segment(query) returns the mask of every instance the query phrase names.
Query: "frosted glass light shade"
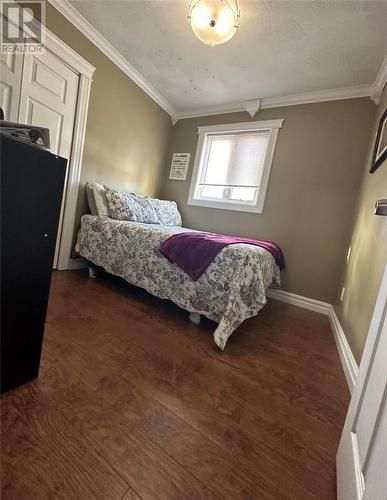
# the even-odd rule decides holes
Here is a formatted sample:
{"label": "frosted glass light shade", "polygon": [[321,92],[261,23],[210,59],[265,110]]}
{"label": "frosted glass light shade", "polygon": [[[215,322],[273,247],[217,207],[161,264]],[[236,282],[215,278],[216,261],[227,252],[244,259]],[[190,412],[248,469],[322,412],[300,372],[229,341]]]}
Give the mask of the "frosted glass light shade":
{"label": "frosted glass light shade", "polygon": [[199,40],[206,44],[213,46],[224,43],[233,37],[238,27],[239,17],[239,10],[237,0],[193,0],[189,8],[188,19],[193,31]]}

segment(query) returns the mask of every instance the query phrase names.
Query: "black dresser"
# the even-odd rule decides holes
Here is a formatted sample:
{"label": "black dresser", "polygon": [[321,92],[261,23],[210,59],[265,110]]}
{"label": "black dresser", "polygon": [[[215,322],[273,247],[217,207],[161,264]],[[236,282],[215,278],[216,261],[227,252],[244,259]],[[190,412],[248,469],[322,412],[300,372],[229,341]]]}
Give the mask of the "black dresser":
{"label": "black dresser", "polygon": [[46,313],[54,255],[67,160],[57,156],[42,148],[4,135],[0,133],[1,156],[0,160],[1,168],[1,393],[22,384],[38,376]]}

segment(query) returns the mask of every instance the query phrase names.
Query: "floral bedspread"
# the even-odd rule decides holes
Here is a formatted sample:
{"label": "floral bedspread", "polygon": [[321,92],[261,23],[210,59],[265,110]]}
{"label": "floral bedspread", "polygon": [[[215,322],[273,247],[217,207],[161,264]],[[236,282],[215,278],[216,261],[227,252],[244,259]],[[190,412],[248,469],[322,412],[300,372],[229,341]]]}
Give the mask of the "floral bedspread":
{"label": "floral bedspread", "polygon": [[203,315],[219,323],[214,333],[215,343],[223,350],[229,337],[244,320],[257,314],[267,301],[265,293],[269,285],[280,286],[280,275],[278,266],[270,253],[262,248],[244,244],[233,245],[226,247],[220,252],[201,277],[195,282],[181,269],[175,264],[171,264],[158,250],[161,244],[173,234],[191,230],[176,226],[167,226],[115,220],[105,217],[84,215],[75,250],[82,256],[108,272],[123,278],[132,284],[143,288],[155,296],[172,301],[185,310]]}

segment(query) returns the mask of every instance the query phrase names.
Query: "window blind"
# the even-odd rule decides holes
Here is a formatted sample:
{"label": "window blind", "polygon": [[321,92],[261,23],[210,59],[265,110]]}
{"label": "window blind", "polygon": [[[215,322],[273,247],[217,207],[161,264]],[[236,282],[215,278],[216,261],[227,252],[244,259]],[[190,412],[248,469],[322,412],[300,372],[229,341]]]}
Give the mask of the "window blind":
{"label": "window blind", "polygon": [[256,132],[244,132],[232,134],[218,134],[208,135],[204,157],[203,166],[198,186],[198,197],[236,200],[253,201],[261,180],[270,131],[258,131]]}

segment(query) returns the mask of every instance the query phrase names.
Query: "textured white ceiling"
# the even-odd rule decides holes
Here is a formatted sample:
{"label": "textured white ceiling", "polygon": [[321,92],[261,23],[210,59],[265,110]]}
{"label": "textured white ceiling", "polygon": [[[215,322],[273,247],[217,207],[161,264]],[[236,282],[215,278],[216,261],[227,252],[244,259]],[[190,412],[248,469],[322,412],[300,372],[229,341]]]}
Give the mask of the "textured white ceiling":
{"label": "textured white ceiling", "polygon": [[387,52],[387,1],[340,0],[308,1],[240,0],[241,17],[239,30],[232,40],[221,46],[211,47],[202,44],[194,35],[187,23],[188,0],[71,0],[72,4],[130,63],[138,71],[178,110],[192,109],[246,100],[373,83]]}

